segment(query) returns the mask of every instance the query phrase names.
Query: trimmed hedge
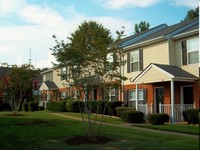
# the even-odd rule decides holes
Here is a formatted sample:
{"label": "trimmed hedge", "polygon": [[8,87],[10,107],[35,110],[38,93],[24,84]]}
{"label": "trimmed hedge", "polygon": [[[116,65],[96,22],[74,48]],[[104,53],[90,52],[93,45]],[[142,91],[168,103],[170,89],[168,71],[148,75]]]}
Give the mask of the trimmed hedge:
{"label": "trimmed hedge", "polygon": [[47,109],[52,111],[61,112],[66,112],[67,110],[66,106],[67,100],[62,100],[64,101],[58,101],[60,102],[54,101],[49,101],[47,104]]}
{"label": "trimmed hedge", "polygon": [[149,122],[150,123],[154,125],[162,125],[166,122],[169,122],[169,115],[164,113],[155,113],[153,114],[149,114],[148,118]]}
{"label": "trimmed hedge", "polygon": [[194,124],[192,125],[199,124],[199,110],[197,109],[188,109],[190,110],[183,111],[182,114],[184,118],[184,120],[188,122],[188,124],[192,124],[190,123]]}
{"label": "trimmed hedge", "polygon": [[123,111],[121,115],[121,118],[123,122],[136,123],[143,123],[144,121],[144,113],[139,111],[127,110],[128,111]]}
{"label": "trimmed hedge", "polygon": [[121,107],[123,103],[124,102],[118,101],[114,101],[112,102],[108,102],[107,105],[107,109],[108,115],[118,116],[117,115],[117,113],[115,108],[117,107]]}
{"label": "trimmed hedge", "polygon": [[[84,101],[74,100],[68,100],[66,104],[67,110],[70,112],[80,112],[80,109],[81,108],[82,111],[84,111]],[[80,106],[80,107],[79,109],[79,104]]]}
{"label": "trimmed hedge", "polygon": [[31,111],[38,111],[39,109],[39,103],[36,101],[32,101],[28,102],[28,110]]}
{"label": "trimmed hedge", "polygon": [[130,107],[117,107],[115,108],[116,112],[116,114],[120,119],[121,117],[122,112],[127,111],[135,111],[135,109]]}

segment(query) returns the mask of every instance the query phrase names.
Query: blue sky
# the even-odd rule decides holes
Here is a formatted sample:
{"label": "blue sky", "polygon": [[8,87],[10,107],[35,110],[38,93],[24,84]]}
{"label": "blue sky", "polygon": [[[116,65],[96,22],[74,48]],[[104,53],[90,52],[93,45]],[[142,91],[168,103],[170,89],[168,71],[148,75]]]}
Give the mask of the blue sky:
{"label": "blue sky", "polygon": [[199,0],[0,0],[0,62],[4,63],[21,65],[29,62],[30,52],[31,51],[32,64],[37,68],[52,67],[51,61],[55,62],[50,50],[55,44],[52,35],[56,35],[60,40],[64,40],[85,20],[92,20],[102,24],[102,25],[110,30],[114,38],[115,36],[115,31],[120,30],[123,25],[125,28],[125,34],[128,36],[133,34],[135,24],[141,21],[146,21],[150,23],[150,28],[164,23],[168,25],[172,25],[180,22],[186,15],[188,10],[196,8],[199,4]]}

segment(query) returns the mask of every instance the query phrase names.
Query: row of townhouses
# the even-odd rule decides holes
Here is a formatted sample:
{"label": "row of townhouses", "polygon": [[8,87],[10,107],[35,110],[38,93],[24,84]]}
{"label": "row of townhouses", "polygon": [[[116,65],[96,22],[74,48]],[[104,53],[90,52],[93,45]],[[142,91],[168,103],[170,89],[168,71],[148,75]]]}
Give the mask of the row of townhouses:
{"label": "row of townhouses", "polygon": [[[146,113],[167,113],[177,121],[182,120],[181,116],[182,110],[188,109],[196,107],[199,108],[200,94],[200,83],[199,79],[200,73],[199,33],[199,17],[191,20],[183,22],[170,26],[166,24],[162,24],[140,33],[125,38],[121,41],[119,46],[122,48],[123,58],[126,62],[120,71],[128,80],[122,82],[122,89],[115,88],[111,88],[109,92],[109,100],[114,101],[119,100],[124,102],[127,106],[133,107]],[[77,92],[70,88],[64,78],[63,78],[57,74],[66,74],[66,68],[61,68],[56,66],[48,70],[42,72],[43,80],[40,90],[42,93],[42,99],[46,101],[52,99],[58,101],[67,97],[77,97]],[[99,100],[100,98],[98,95],[100,89],[96,85],[89,94],[91,100]]]}

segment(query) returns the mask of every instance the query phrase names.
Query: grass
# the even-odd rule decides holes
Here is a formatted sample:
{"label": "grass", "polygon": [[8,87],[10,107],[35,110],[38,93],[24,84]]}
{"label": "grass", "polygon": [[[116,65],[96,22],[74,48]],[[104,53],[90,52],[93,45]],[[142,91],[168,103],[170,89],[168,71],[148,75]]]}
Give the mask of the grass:
{"label": "grass", "polygon": [[144,124],[140,124],[136,125],[136,124],[132,126],[147,128],[159,130],[169,131],[183,133],[190,134],[199,135],[199,125],[194,125],[196,126],[185,124],[178,124],[170,125],[172,124],[158,125]]}
{"label": "grass", "polygon": [[174,136],[163,134],[148,132],[144,132],[138,131],[134,129],[129,129],[121,127],[107,126],[103,126],[100,135],[109,137],[114,138],[114,141],[110,142],[107,144],[97,145],[99,144],[79,145],[68,145],[65,143],[56,142],[55,139],[66,138],[70,138],[76,135],[84,135],[83,127],[81,122],[71,119],[55,116],[52,115],[45,111],[40,111],[36,112],[23,112],[24,116],[19,116],[15,117],[11,116],[4,116],[9,112],[0,112],[0,149],[3,150],[19,150],[17,149],[26,150],[32,149],[53,150],[78,149],[85,149],[89,150],[98,149],[126,149],[151,150],[158,149],[175,150],[185,150],[189,149],[194,150],[199,150],[199,139],[197,138]]}

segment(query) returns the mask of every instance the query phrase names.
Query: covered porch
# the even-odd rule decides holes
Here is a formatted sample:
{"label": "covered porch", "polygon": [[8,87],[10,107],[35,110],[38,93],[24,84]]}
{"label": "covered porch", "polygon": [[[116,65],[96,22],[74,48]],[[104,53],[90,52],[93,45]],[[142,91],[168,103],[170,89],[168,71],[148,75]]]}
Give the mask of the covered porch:
{"label": "covered porch", "polygon": [[[196,87],[197,77],[191,74],[176,66],[165,65],[159,64],[151,64],[145,68],[133,81],[135,85],[136,89],[136,105],[136,109],[141,111],[145,113],[145,114],[152,113],[165,113],[169,114],[171,123],[182,121],[183,121],[182,112],[183,110],[187,110],[195,107],[196,103],[195,105],[196,100],[194,99],[196,92],[198,88]],[[149,97],[146,104],[139,104],[138,101],[139,94],[138,96],[139,86],[142,85],[151,85],[151,89],[147,91]]]}

